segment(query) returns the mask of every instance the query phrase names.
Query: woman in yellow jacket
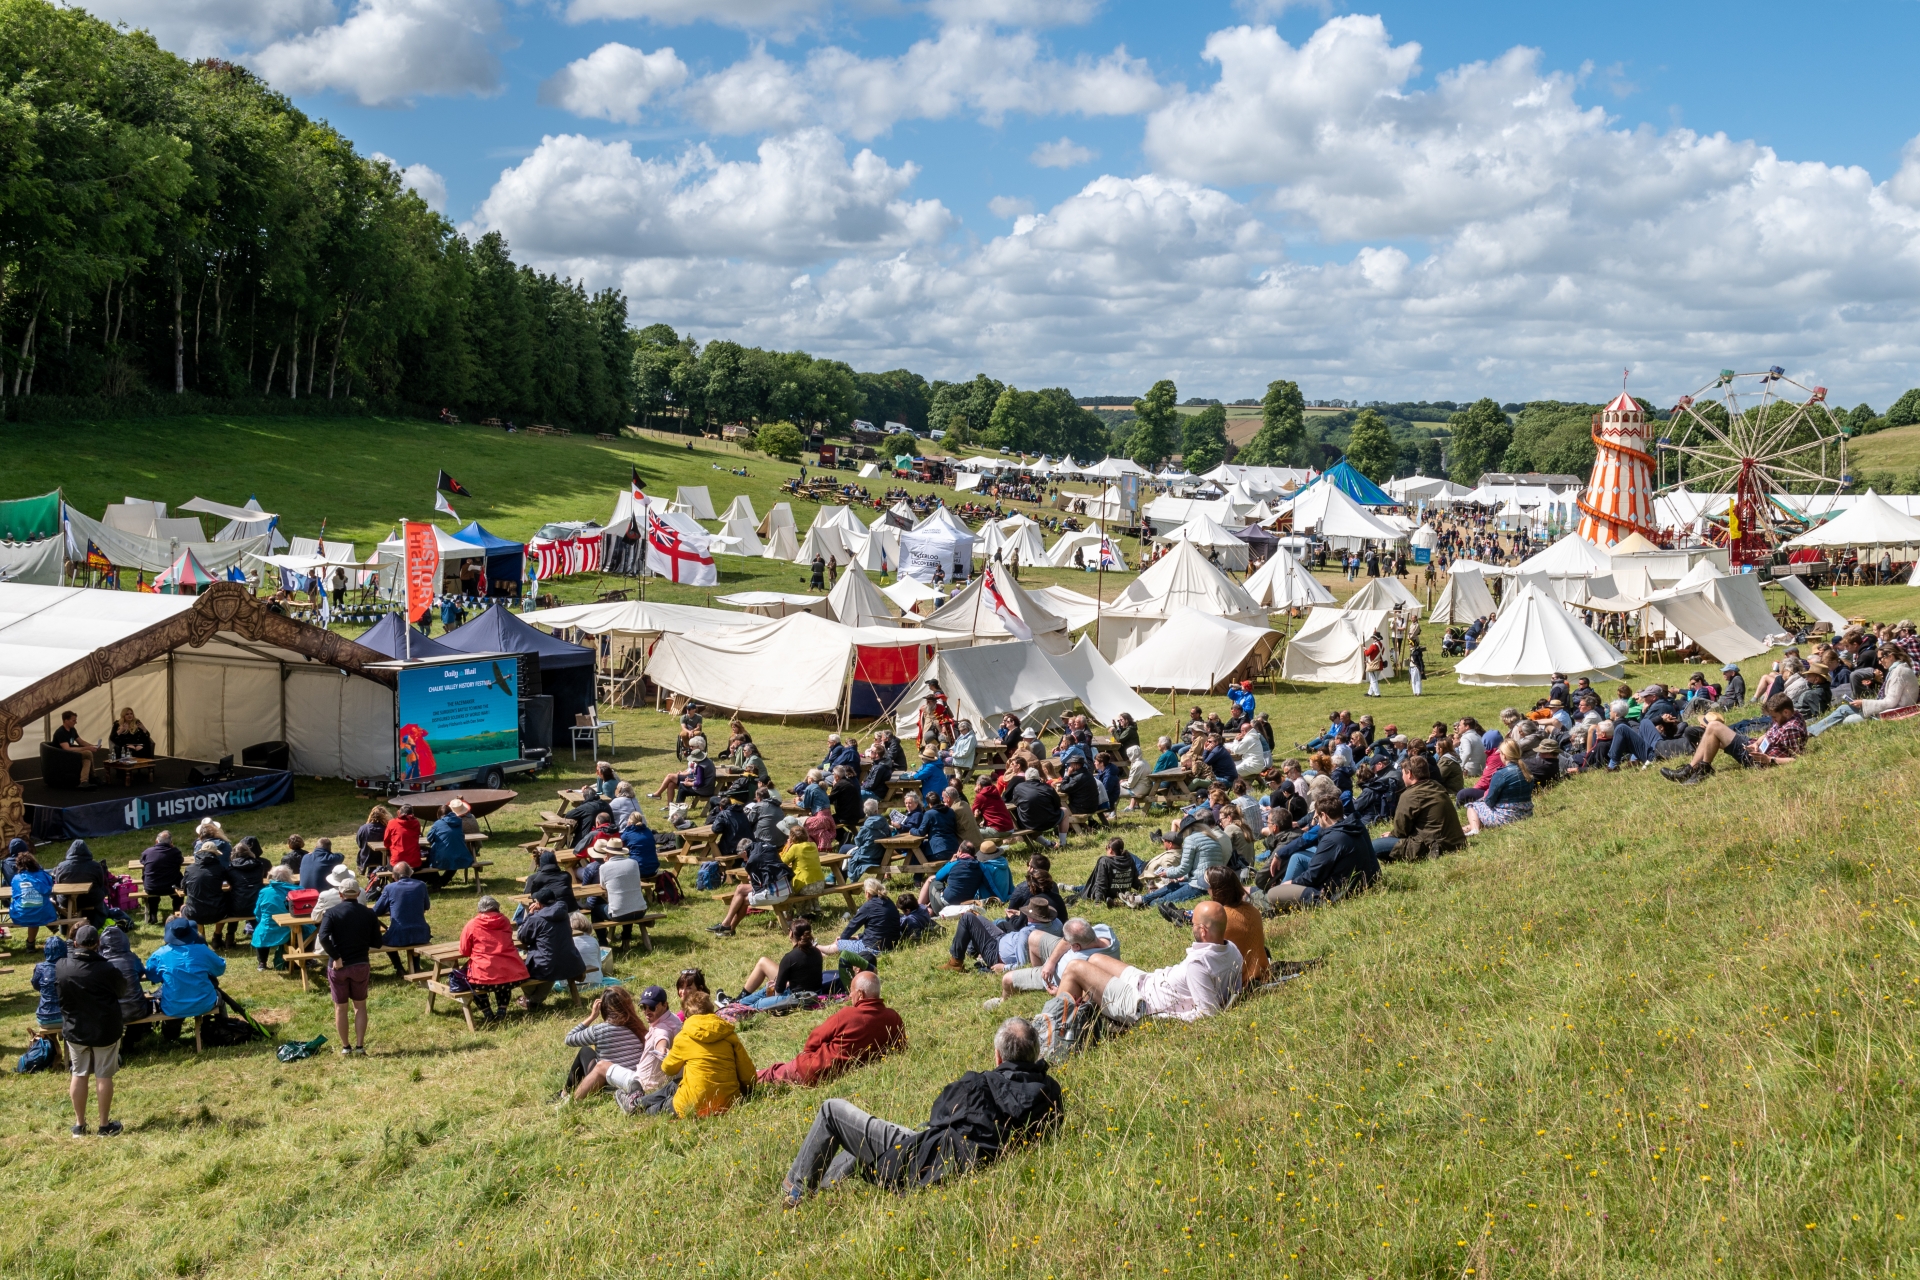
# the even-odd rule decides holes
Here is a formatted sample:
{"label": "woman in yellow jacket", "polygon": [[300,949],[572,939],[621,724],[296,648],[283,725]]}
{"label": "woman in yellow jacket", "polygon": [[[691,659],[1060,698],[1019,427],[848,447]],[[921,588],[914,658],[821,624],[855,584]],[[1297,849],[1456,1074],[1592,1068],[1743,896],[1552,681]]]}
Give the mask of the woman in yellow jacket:
{"label": "woman in yellow jacket", "polygon": [[811,886],[823,883],[826,877],[820,858],[820,850],[816,844],[800,835],[796,830],[778,855],[792,873],[794,892],[802,892]]}
{"label": "woman in yellow jacket", "polygon": [[721,1114],[738,1099],[750,1096],[757,1070],[733,1025],[716,1016],[712,996],[704,990],[686,990],[683,995],[683,1024],[660,1068],[666,1076],[680,1075],[681,1083],[673,1098],[674,1111],[680,1119]]}

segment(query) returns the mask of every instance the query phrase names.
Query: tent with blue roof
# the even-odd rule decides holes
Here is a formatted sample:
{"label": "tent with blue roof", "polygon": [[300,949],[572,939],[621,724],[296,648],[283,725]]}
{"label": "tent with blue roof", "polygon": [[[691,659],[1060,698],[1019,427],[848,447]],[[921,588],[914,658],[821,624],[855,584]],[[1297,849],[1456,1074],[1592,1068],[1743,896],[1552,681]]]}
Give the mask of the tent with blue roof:
{"label": "tent with blue roof", "polygon": [[363,647],[371,649],[391,659],[458,657],[460,652],[430,638],[417,627],[413,628],[409,655],[402,616],[396,612],[390,612],[355,641]]}
{"label": "tent with blue roof", "polygon": [[485,576],[489,585],[489,594],[493,594],[496,583],[522,583],[525,557],[525,544],[502,539],[490,533],[479,522],[475,521],[455,535],[459,540],[482,547],[486,551]]}
{"label": "tent with blue roof", "polygon": [[1362,506],[1393,506],[1400,505],[1399,501],[1386,492],[1356,469],[1343,457],[1336,465],[1324,472],[1316,483],[1330,482]]}
{"label": "tent with blue roof", "polygon": [[522,692],[553,696],[553,724],[556,735],[574,726],[576,715],[595,713],[595,649],[567,642],[529,625],[496,601],[483,610],[477,617],[438,638],[442,645],[461,654],[532,653],[539,658],[539,689]]}

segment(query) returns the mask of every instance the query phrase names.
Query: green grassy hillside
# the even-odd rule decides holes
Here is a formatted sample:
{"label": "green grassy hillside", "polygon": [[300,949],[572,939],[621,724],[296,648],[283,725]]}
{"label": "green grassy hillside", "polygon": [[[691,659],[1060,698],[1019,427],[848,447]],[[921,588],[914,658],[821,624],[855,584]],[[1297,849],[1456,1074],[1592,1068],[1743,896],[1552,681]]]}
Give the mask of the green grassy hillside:
{"label": "green grassy hillside", "polygon": [[1920,424],[1886,430],[1852,440],[1848,445],[1849,460],[1856,474],[1866,471],[1906,471],[1920,466]]}

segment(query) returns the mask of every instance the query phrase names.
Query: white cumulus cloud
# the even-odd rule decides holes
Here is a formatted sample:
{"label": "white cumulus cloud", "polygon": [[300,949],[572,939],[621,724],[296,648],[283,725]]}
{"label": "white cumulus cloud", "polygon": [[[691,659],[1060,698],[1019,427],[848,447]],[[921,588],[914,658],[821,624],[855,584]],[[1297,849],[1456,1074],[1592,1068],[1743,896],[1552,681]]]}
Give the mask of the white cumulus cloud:
{"label": "white cumulus cloud", "polygon": [[569,22],[646,19],[663,25],[684,25],[702,21],[742,29],[792,30],[808,23],[829,7],[829,0],[570,0],[564,11]]}
{"label": "white cumulus cloud", "polygon": [[720,258],[799,265],[848,252],[892,252],[940,239],[951,225],[950,215],[938,201],[909,201],[904,196],[918,169],[910,164],[894,167],[868,149],[849,160],[840,141],[823,130],[809,130],[761,142],[754,161],[721,161],[702,145],[672,159],[636,157],[627,142],[603,142],[575,135],[546,136],[532,156],[502,175],[475,217],[477,228],[504,232],[519,255],[577,264],[576,273],[611,270],[607,265],[631,260]]}
{"label": "white cumulus cloud", "polygon": [[250,56],[250,65],[281,91],[299,93],[331,89],[346,93],[369,105],[405,101],[417,96],[492,92],[499,84],[499,63],[492,46],[503,22],[500,0],[357,0],[345,20],[271,43]]}
{"label": "white cumulus cloud", "polygon": [[90,0],[84,8],[100,19],[150,31],[161,46],[189,58],[227,55],[236,49],[254,46],[334,21],[337,15],[333,0]]}
{"label": "white cumulus cloud", "polygon": [[864,58],[836,45],[817,49],[797,66],[756,48],[749,57],[690,85],[683,99],[694,120],[715,133],[753,133],[790,129],[805,119],[867,141],[906,119],[942,119],[965,113],[995,125],[1011,114],[1105,116],[1139,114],[1160,105],[1167,95],[1146,64],[1119,47],[1103,58],[1081,57],[1069,62],[1047,56],[1039,41],[1028,32],[1001,33],[982,26],[950,26],[895,57]]}
{"label": "white cumulus cloud", "polygon": [[928,9],[946,22],[958,24],[987,23],[1010,27],[1031,28],[1079,24],[1090,21],[1100,8],[1100,0],[929,0]]}
{"label": "white cumulus cloud", "polygon": [[1039,167],[1067,169],[1080,166],[1095,159],[1098,152],[1075,143],[1069,138],[1064,136],[1056,141],[1046,142],[1037,145],[1030,155],[1030,162]]}
{"label": "white cumulus cloud", "polygon": [[1034,210],[1033,202],[1029,199],[1021,197],[997,196],[989,200],[988,208],[995,217],[1010,220],[1031,214]]}
{"label": "white cumulus cloud", "polygon": [[587,57],[570,63],[540,86],[540,101],[559,106],[583,118],[599,118],[636,125],[641,117],[641,108],[656,96],[677,89],[687,79],[688,69],[669,46],[650,53],[615,41],[602,46]]}

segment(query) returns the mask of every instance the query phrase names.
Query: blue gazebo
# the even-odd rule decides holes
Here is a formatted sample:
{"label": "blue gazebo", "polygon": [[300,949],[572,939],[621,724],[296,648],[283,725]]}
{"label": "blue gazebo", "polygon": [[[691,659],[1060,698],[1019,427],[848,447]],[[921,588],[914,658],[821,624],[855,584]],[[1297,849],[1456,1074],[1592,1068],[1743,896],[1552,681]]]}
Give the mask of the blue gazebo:
{"label": "blue gazebo", "polygon": [[1401,505],[1398,501],[1365,476],[1343,457],[1337,464],[1323,473],[1317,482],[1330,482],[1359,504],[1368,507]]}
{"label": "blue gazebo", "polygon": [[461,540],[481,547],[486,551],[485,572],[489,595],[517,595],[518,591],[507,591],[499,589],[503,583],[521,584],[523,580],[525,553],[525,545],[500,538],[486,530],[479,522],[475,521],[454,535]]}

